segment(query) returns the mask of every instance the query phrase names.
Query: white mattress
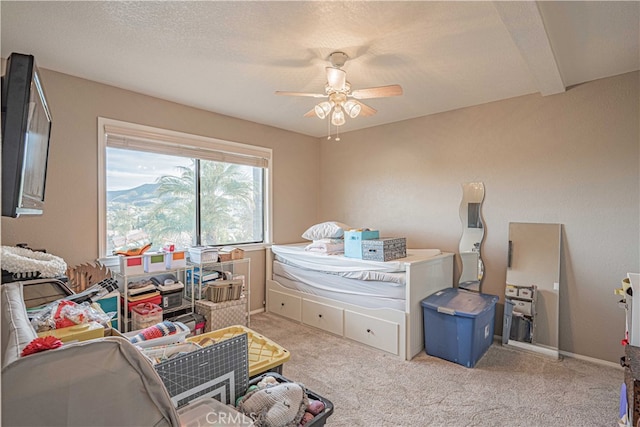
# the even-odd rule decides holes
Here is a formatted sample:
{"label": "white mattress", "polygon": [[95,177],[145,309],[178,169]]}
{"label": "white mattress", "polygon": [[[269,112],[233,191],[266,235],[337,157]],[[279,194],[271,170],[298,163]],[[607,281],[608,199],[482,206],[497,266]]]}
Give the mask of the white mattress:
{"label": "white mattress", "polygon": [[396,283],[370,280],[361,280],[349,278],[336,274],[329,274],[297,267],[293,265],[283,263],[276,260],[273,264],[273,279],[286,288],[324,297],[368,308],[389,308],[403,311],[405,307],[405,286]]}
{"label": "white mattress", "polygon": [[348,277],[364,280],[398,281],[392,277],[373,273],[397,273],[406,271],[406,263],[430,258],[441,254],[440,249],[407,250],[407,257],[385,262],[364,260],[346,257],[342,255],[328,255],[304,250],[306,243],[287,245],[272,245],[271,250],[279,261],[310,270],[338,274]]}

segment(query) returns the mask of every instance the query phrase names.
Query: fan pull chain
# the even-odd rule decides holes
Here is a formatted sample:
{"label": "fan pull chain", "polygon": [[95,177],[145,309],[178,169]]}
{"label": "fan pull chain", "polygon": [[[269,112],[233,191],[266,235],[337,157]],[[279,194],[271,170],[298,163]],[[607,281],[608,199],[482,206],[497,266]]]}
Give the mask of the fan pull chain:
{"label": "fan pull chain", "polygon": [[339,126],[336,126],[336,136],[335,140],[336,142],[340,141],[339,130]]}
{"label": "fan pull chain", "polygon": [[327,118],[328,130],[327,134],[328,132],[327,140],[331,140],[330,129],[331,121],[330,123],[330,118],[328,115]]}

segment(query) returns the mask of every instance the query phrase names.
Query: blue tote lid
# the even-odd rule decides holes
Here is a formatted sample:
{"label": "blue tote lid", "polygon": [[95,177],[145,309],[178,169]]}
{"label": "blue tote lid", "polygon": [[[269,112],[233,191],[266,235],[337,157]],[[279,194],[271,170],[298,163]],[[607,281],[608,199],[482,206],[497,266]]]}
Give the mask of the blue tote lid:
{"label": "blue tote lid", "polygon": [[442,313],[467,317],[476,317],[480,314],[493,308],[499,297],[494,295],[484,294],[465,290],[457,288],[447,288],[434,293],[421,301],[421,305],[425,308],[431,309]]}

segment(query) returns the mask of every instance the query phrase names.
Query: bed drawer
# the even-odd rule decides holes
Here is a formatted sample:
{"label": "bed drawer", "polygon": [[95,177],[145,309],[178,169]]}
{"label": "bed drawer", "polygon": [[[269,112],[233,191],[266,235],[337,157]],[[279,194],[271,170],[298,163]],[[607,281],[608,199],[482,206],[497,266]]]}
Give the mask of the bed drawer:
{"label": "bed drawer", "polygon": [[296,321],[301,321],[301,298],[299,297],[271,290],[269,290],[267,297],[267,311],[289,318]]}
{"label": "bed drawer", "polygon": [[345,322],[344,326],[345,330],[344,333],[346,337],[396,355],[400,354],[398,341],[399,335],[399,324],[375,318],[347,310],[345,310],[344,315]]}
{"label": "bed drawer", "polygon": [[341,336],[343,335],[343,309],[329,305],[303,299],[302,302],[302,322],[308,325],[316,327]]}

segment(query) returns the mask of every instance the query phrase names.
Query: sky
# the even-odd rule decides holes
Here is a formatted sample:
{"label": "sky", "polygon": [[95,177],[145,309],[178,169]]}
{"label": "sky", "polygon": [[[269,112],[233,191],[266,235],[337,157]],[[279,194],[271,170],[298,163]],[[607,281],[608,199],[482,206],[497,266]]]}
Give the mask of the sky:
{"label": "sky", "polygon": [[180,175],[177,166],[191,166],[191,159],[187,158],[136,151],[134,156],[131,155],[132,151],[123,149],[107,148],[107,191],[122,190],[134,188],[143,184],[155,183],[158,176],[165,175]]}

